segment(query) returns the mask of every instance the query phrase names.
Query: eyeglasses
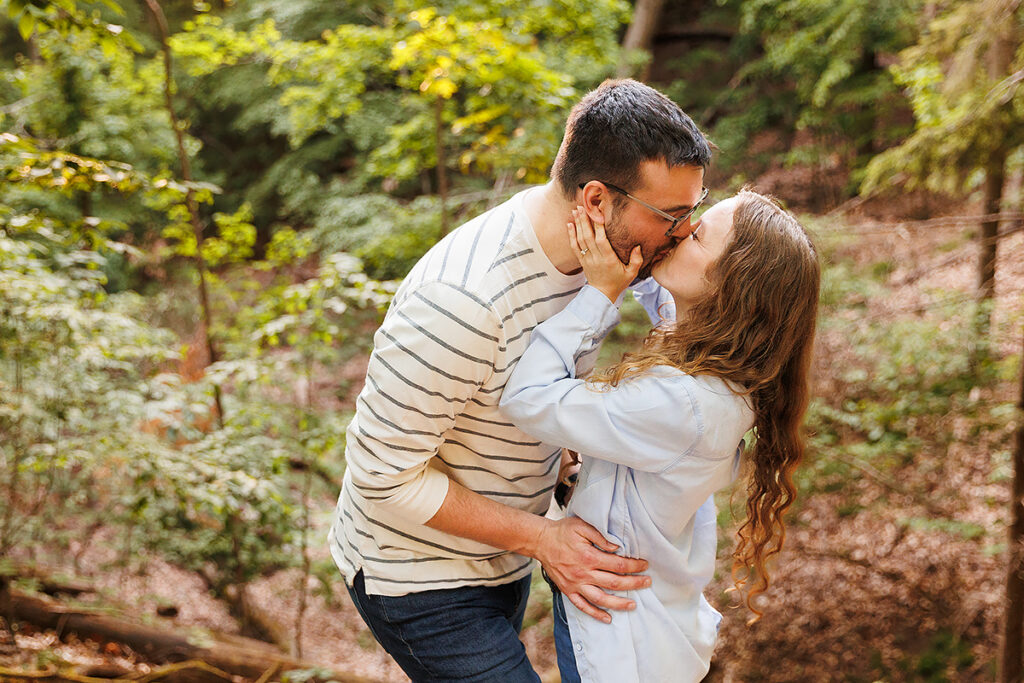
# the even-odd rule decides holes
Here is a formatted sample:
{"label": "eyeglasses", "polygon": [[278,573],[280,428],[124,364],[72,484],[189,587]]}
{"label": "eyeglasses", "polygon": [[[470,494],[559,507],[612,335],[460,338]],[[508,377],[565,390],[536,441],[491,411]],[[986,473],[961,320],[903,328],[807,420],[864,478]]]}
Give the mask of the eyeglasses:
{"label": "eyeglasses", "polygon": [[[628,198],[640,204],[665,219],[672,222],[664,236],[672,236],[679,225],[689,219],[693,214],[704,202],[708,196],[710,190],[706,187],[703,187],[701,196],[694,206],[678,217],[661,210],[638,198],[621,188],[610,183],[600,181],[607,187],[622,194]],[[586,186],[582,183],[578,186],[582,189]]]}

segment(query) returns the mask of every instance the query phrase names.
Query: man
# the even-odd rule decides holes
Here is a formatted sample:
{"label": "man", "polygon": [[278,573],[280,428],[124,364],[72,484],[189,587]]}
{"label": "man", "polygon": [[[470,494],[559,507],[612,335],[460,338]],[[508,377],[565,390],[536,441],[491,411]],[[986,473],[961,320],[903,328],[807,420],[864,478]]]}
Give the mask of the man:
{"label": "man", "polygon": [[[497,410],[501,390],[537,324],[562,309],[584,284],[577,253],[565,237],[572,207],[583,205],[594,220],[604,222],[610,242],[625,262],[638,244],[645,262],[640,277],[690,230],[689,216],[706,194],[701,187],[711,148],[689,117],[658,91],[632,80],[607,81],[573,107],[548,185],[528,190],[458,228],[424,255],[403,282],[374,341],[365,384],[347,433],[347,469],[329,542],[354,603],[376,638],[413,680],[537,681],[518,636],[528,595],[533,558],[540,560],[549,577],[574,604],[595,618],[610,619],[604,609],[631,609],[633,600],[606,592],[634,590],[649,586],[645,561],[613,554],[617,547],[580,519],[549,520],[544,517],[558,475],[561,448],[537,442],[511,425]],[[576,361],[581,375],[593,368],[596,347]]]}

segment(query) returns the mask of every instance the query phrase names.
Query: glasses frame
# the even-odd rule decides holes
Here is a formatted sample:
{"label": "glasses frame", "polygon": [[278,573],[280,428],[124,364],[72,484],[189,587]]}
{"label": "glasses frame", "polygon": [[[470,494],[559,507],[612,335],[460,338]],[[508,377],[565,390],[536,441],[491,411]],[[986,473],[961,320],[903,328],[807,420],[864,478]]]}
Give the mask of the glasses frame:
{"label": "glasses frame", "polygon": [[[660,209],[631,194],[625,190],[613,184],[603,181],[598,181],[610,189],[620,193],[650,210],[661,217],[671,222],[671,224],[665,233],[665,237],[671,237],[676,230],[679,224],[687,220],[700,208],[707,198],[709,193],[709,188],[702,186],[702,193],[699,199],[694,206],[681,216],[674,216]],[[581,190],[585,187],[586,183],[582,183],[578,186]],[[695,228],[687,237],[691,237],[696,232]]]}

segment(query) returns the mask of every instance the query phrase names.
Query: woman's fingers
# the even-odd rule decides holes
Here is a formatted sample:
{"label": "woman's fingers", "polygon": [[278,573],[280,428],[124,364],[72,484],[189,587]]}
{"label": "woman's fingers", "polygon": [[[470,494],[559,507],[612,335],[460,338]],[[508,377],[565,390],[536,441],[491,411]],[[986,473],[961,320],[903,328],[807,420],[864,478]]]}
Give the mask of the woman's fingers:
{"label": "woman's fingers", "polygon": [[577,207],[573,214],[574,221],[576,225],[576,234],[579,251],[594,249],[593,238],[593,227],[586,212],[581,207]]}
{"label": "woman's fingers", "polygon": [[572,248],[578,252],[580,249],[579,243],[577,237],[577,227],[575,221],[575,215],[574,217],[574,222],[567,223],[569,242]]}
{"label": "woman's fingers", "polygon": [[606,254],[610,252],[611,248],[606,236],[604,224],[602,222],[595,225],[593,230],[595,246],[600,250],[602,254]]}
{"label": "woman's fingers", "polygon": [[590,250],[597,250],[597,245],[595,235],[595,226],[585,211],[581,207],[579,210],[581,224],[583,227],[583,240],[582,247]]}
{"label": "woman's fingers", "polygon": [[627,273],[631,276],[631,280],[635,278],[639,272],[643,264],[643,256],[641,247],[638,243],[633,249],[630,255],[629,263],[627,264],[626,269]]}

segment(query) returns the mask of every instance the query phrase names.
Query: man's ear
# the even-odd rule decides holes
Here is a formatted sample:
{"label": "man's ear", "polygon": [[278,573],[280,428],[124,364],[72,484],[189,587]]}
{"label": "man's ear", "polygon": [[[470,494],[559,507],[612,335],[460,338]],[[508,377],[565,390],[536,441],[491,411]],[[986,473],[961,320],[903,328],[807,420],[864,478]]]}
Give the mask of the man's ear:
{"label": "man's ear", "polygon": [[594,224],[607,224],[610,220],[613,210],[611,191],[599,181],[590,181],[583,188],[581,192],[581,204]]}

